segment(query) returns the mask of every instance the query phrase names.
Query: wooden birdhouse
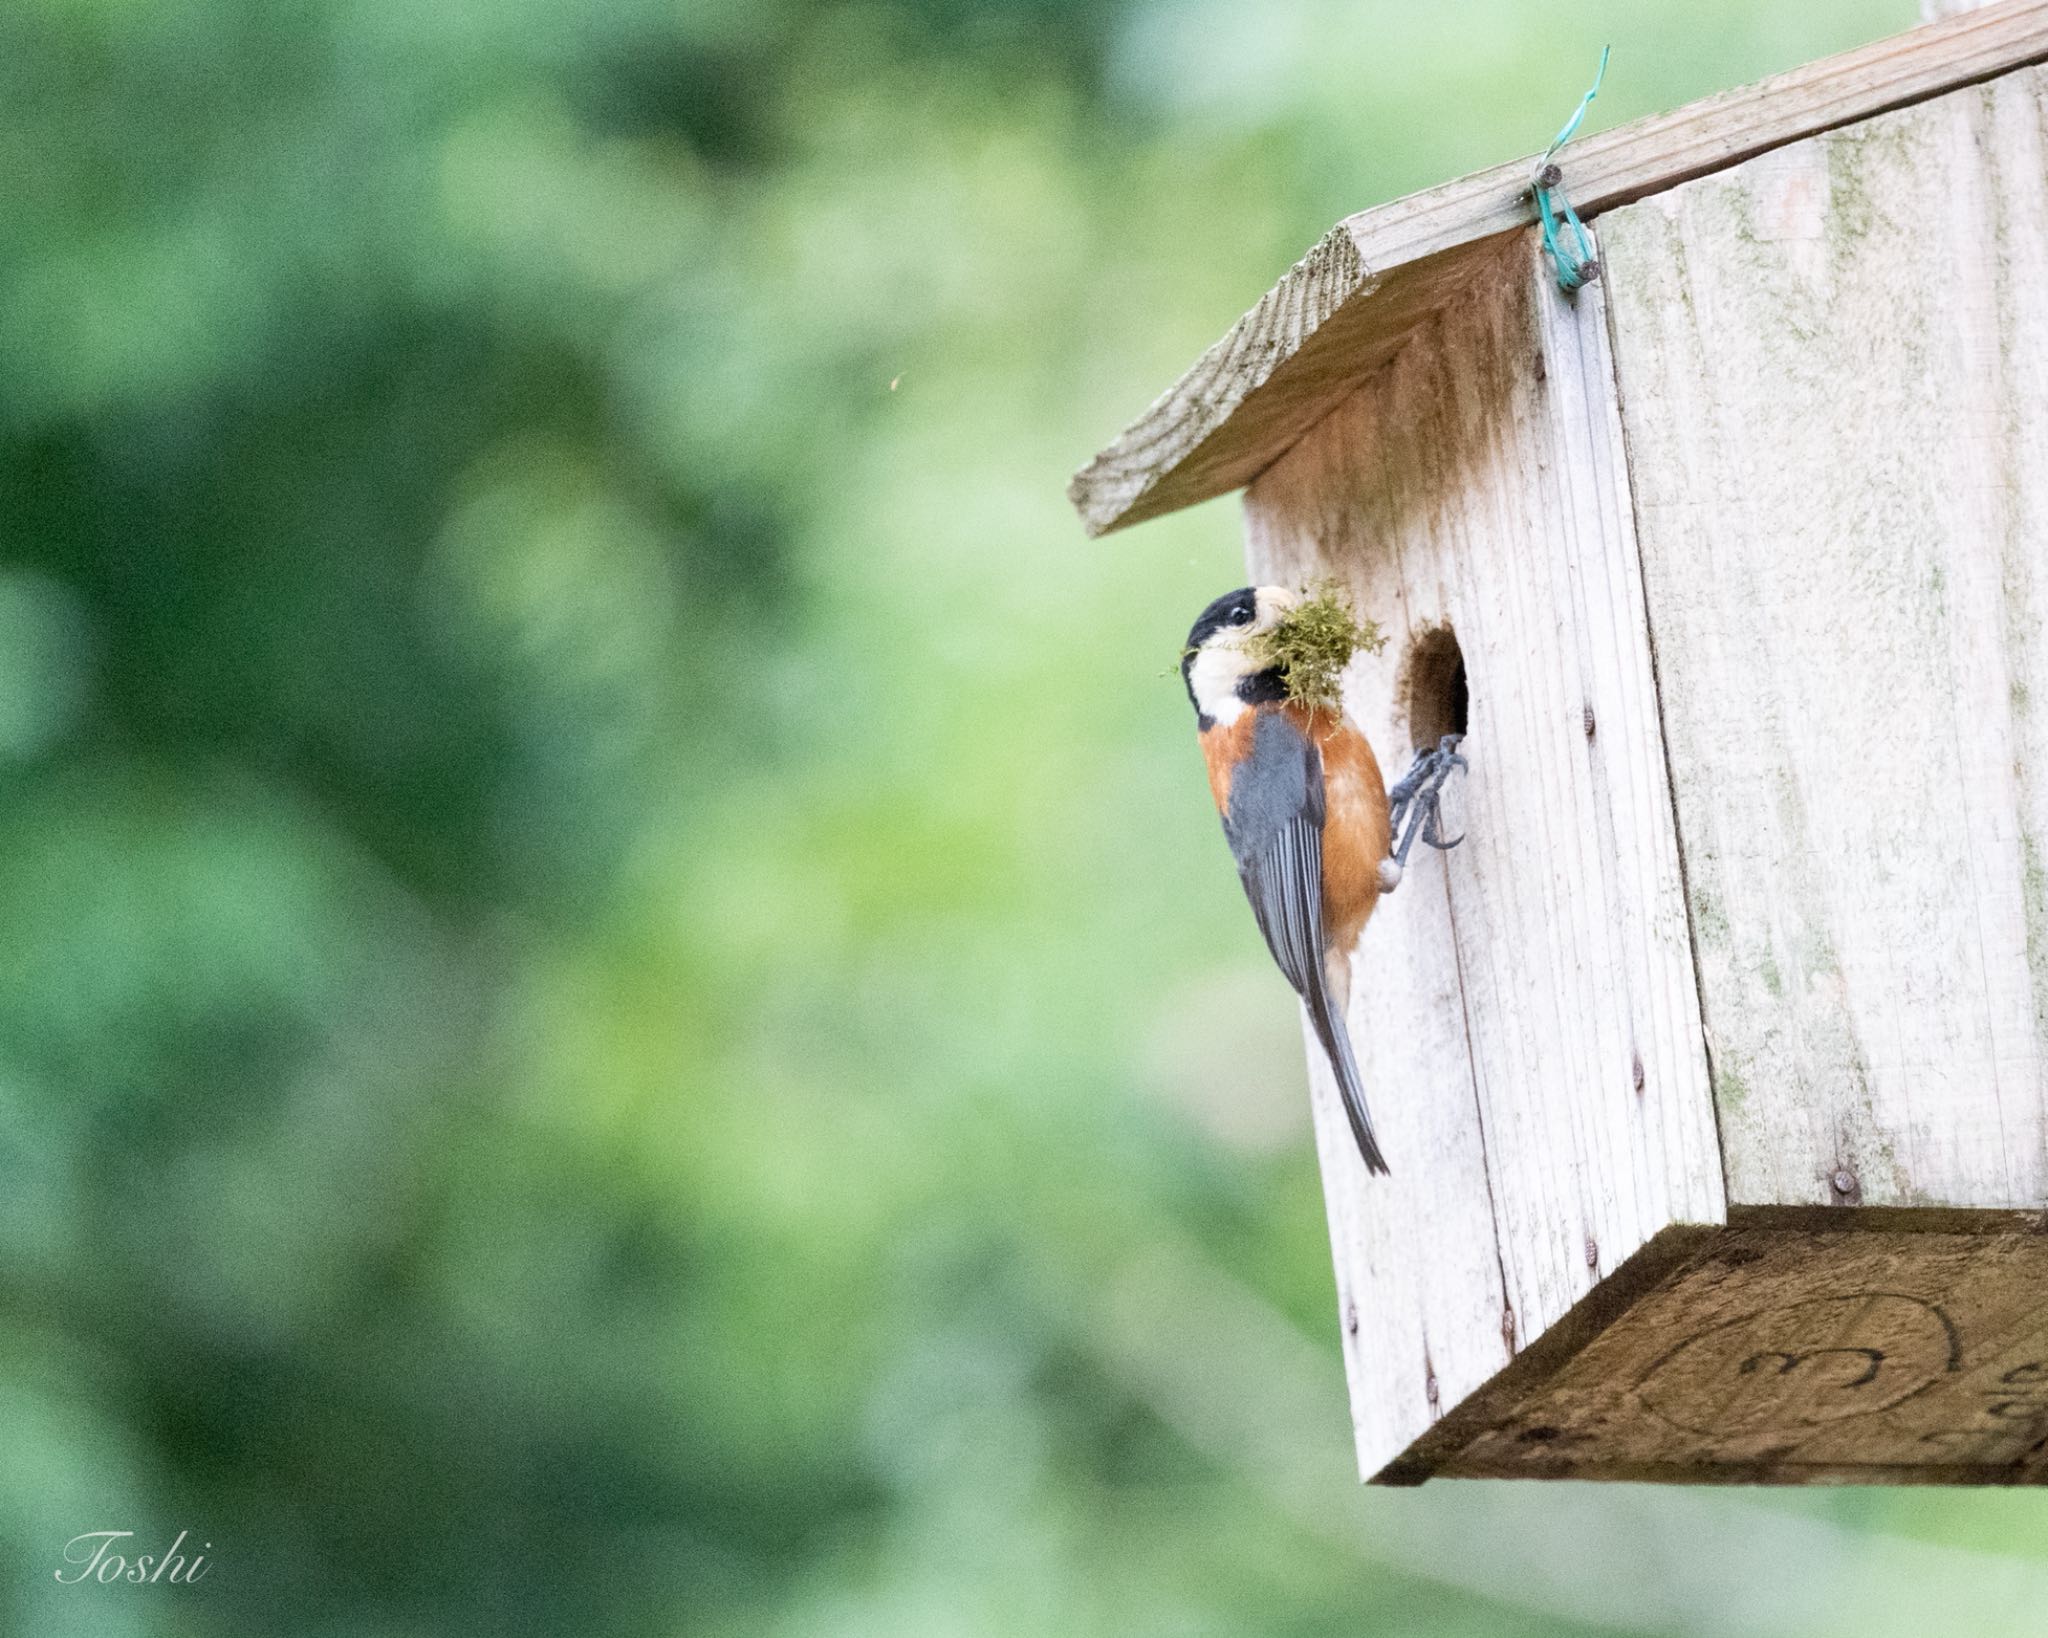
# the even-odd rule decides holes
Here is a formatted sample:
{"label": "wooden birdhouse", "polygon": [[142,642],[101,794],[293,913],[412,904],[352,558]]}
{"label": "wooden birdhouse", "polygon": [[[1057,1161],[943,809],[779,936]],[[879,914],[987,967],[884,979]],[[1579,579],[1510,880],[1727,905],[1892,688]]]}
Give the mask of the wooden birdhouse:
{"label": "wooden birdhouse", "polygon": [[1697,1481],[2024,1482],[2048,1476],[2048,66],[2048,0],[2012,0],[1565,147],[1559,186],[1591,226],[1598,275],[1567,295],[1532,226],[1531,160],[1506,165],[1344,220],[1071,487],[1086,527],[1099,534],[1242,486],[1251,579],[1269,584],[1336,576],[1392,639],[1346,673],[1347,704],[1393,774],[1439,733],[1462,728],[1470,767],[1445,803],[1456,851],[1418,854],[1364,936],[1348,1015],[1393,1176],[1366,1175],[1315,1043],[1309,1053],[1358,1456],[1367,1477],[1564,1476]]}

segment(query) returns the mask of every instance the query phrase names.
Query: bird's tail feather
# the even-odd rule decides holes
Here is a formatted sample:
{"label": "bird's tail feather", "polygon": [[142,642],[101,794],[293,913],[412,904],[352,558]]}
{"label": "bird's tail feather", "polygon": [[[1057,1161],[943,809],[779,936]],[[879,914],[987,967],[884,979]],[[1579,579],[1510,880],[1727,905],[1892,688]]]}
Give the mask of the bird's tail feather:
{"label": "bird's tail feather", "polygon": [[1390,1176],[1390,1171],[1377,1142],[1340,1004],[1335,1002],[1323,984],[1316,983],[1304,999],[1313,1028],[1331,1064],[1351,1128],[1369,1172]]}

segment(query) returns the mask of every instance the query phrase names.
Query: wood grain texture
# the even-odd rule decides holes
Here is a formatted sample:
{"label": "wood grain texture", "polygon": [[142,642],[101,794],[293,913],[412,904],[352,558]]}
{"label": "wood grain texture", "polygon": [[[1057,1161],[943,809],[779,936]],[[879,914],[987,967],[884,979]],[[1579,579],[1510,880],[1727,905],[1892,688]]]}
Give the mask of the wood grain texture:
{"label": "wood grain texture", "polygon": [[[1252,479],[1396,350],[1405,336],[1449,299],[1502,238],[1533,220],[1527,190],[1533,155],[1354,215],[1341,223],[1112,445],[1075,476],[1068,493],[1090,534],[1098,534],[1226,492]],[[1588,216],[1805,137],[2048,58],[2048,0],[2008,0],[1584,139],[1566,151],[1567,185],[1575,204]]]}
{"label": "wood grain texture", "polygon": [[1697,1483],[1919,1482],[2033,1484],[2048,1479],[2048,1234],[2008,1232],[1805,1231],[1740,1227],[1714,1236],[1500,1421],[1434,1470],[1444,1476],[1632,1479]]}
{"label": "wood grain texture", "polygon": [[1782,150],[1604,217],[1602,236],[1644,563],[1732,1202],[2038,1207],[2048,1196],[2048,301],[2048,72],[2032,69]]}
{"label": "wood grain texture", "polygon": [[1251,487],[1245,501],[1252,573],[1263,582],[1339,575],[1392,638],[1382,655],[1359,657],[1347,677],[1347,703],[1395,774],[1412,755],[1411,720],[1430,713],[1403,695],[1405,661],[1424,635],[1448,623],[1462,648],[1469,682],[1471,773],[1446,806],[1467,841],[1447,856],[1418,851],[1407,880],[1374,917],[1356,960],[1351,1028],[1394,1177],[1367,1180],[1319,1054],[1310,1054],[1361,1470],[1375,1475],[1668,1224],[1720,1222],[1724,1199],[1599,288],[1568,302],[1557,293],[1530,233],[1497,247],[1468,299],[1428,320],[1385,371],[1326,418]]}

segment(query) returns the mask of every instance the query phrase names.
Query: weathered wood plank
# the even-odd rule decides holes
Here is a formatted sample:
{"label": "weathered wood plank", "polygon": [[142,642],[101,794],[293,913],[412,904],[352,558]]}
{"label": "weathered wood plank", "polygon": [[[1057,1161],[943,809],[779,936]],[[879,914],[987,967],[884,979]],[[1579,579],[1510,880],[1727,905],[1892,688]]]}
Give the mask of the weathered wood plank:
{"label": "weathered wood plank", "polygon": [[[1075,477],[1068,493],[1092,535],[1204,500],[1249,481],[1393,353],[1404,336],[1448,298],[1494,241],[1533,219],[1526,193],[1533,158],[1523,158],[1349,217],[1339,225],[1113,444]],[[1581,212],[1591,215],[1790,142],[2048,58],[2048,0],[2008,0],[1581,140],[1568,149],[1568,187]]]}
{"label": "weathered wood plank", "polygon": [[1732,1203],[2040,1205],[2048,1195],[2048,253],[2048,72],[2032,69],[1783,150],[1604,217],[1602,234],[1644,561]]}
{"label": "weathered wood plank", "polygon": [[1820,1232],[1743,1226],[1715,1236],[1492,1427],[1434,1470],[1446,1476],[1591,1478],[1755,1483],[1850,1482],[2039,1483],[2048,1478],[2048,1236],[2037,1232],[1891,1232],[1863,1227]]}
{"label": "weathered wood plank", "polygon": [[1667,1224],[1721,1221],[1721,1180],[1600,291],[1562,298],[1527,233],[1499,247],[1466,300],[1430,319],[1368,390],[1355,393],[1252,485],[1245,504],[1253,574],[1263,581],[1339,575],[1391,635],[1386,652],[1353,663],[1348,701],[1394,774],[1404,767],[1430,703],[1406,697],[1404,671],[1419,641],[1448,624],[1468,669],[1471,773],[1449,816],[1470,835],[1451,855],[1420,854],[1365,936],[1351,1018],[1394,1177],[1367,1181],[1318,1055],[1311,1059],[1361,1469],[1376,1474]]}

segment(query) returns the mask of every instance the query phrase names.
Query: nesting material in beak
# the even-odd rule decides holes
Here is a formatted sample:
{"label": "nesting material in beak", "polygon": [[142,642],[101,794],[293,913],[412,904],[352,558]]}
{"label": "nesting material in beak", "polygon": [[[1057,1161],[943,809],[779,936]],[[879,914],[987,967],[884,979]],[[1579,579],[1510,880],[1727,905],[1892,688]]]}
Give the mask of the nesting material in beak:
{"label": "nesting material in beak", "polygon": [[1386,642],[1375,622],[1359,619],[1346,592],[1336,582],[1325,580],[1297,598],[1285,593],[1271,600],[1279,606],[1278,618],[1268,627],[1263,624],[1270,591],[1260,592],[1261,627],[1248,638],[1247,653],[1260,669],[1276,667],[1281,671],[1289,700],[1312,710],[1341,709],[1341,674],[1356,651],[1377,652]]}

